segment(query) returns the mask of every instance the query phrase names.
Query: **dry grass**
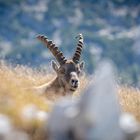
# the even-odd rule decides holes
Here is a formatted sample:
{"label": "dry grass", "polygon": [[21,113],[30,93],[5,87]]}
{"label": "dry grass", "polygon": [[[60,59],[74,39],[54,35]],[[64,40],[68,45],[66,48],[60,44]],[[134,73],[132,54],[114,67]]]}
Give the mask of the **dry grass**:
{"label": "dry grass", "polygon": [[135,116],[140,123],[140,90],[136,89],[131,87],[132,88],[125,87],[123,87],[119,89],[119,93],[120,103],[122,107],[122,108],[124,111],[132,113],[134,116],[135,114]]}
{"label": "dry grass", "polygon": [[41,111],[49,112],[51,107],[50,103],[44,98],[27,90],[27,88],[45,81],[45,80],[49,80],[51,77],[51,75],[44,77],[40,71],[40,73],[29,68],[22,66],[17,66],[14,68],[10,66],[4,65],[6,64],[1,64],[0,67],[0,112],[10,117],[11,120],[15,127],[27,130],[28,131],[29,131],[34,127],[38,127],[41,123],[39,119],[32,119],[32,118],[28,120],[23,116],[24,111],[28,106],[32,108],[33,107],[37,108],[40,112]]}
{"label": "dry grass", "polygon": [[[46,96],[40,96],[28,89],[34,86],[40,85],[51,80],[53,77],[54,79],[54,73],[50,74],[49,75],[46,69],[32,69],[28,67],[24,66],[18,66],[14,67],[6,64],[4,62],[0,62],[0,114],[4,114],[8,116],[12,121],[12,122],[16,128],[27,131],[27,132],[32,133],[40,127],[44,121],[44,120],[37,118],[32,118],[27,120],[27,118],[23,116],[25,108],[29,107],[30,108],[34,110],[34,108],[36,108],[40,111],[48,112],[51,110],[52,106],[52,100],[53,100],[54,103],[57,99],[57,97],[53,97],[51,101],[51,103]],[[85,81],[83,76],[81,81],[82,81],[81,85],[82,85],[78,92],[75,93],[75,96],[78,96],[80,92],[85,87],[86,79]]]}
{"label": "dry grass", "polygon": [[[42,126],[43,120],[36,118],[27,121],[25,117],[23,115],[23,111],[26,107],[27,106],[35,106],[38,110],[46,112],[49,112],[51,109],[51,105],[49,101],[48,102],[47,97],[41,96],[39,96],[31,91],[25,90],[26,88],[41,84],[49,81],[53,76],[52,74],[48,74],[48,72],[40,69],[41,70],[34,70],[28,67],[22,66],[18,66],[14,67],[6,65],[6,64],[1,62],[0,65],[0,113],[9,116],[13,123],[16,128],[21,128],[19,129],[24,130],[30,133],[32,132],[32,138],[35,133],[33,133],[35,129],[37,129]],[[120,103],[124,111],[130,112],[134,114],[139,121],[140,121],[140,91],[136,89],[132,88],[124,87],[125,88],[120,88],[119,91]],[[79,95],[86,85],[87,81],[88,80],[83,77],[82,76],[81,82],[81,86],[79,90],[75,95],[75,96]]]}

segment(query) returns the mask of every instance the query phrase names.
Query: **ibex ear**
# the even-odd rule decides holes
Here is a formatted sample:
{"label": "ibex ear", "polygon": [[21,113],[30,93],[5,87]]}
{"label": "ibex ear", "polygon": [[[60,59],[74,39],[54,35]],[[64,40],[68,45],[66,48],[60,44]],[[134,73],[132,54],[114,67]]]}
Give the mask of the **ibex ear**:
{"label": "ibex ear", "polygon": [[58,66],[55,61],[52,60],[51,63],[52,66],[55,71],[58,72],[59,67]]}
{"label": "ibex ear", "polygon": [[83,60],[82,62],[80,62],[79,66],[80,64],[80,70],[83,70],[85,63]]}

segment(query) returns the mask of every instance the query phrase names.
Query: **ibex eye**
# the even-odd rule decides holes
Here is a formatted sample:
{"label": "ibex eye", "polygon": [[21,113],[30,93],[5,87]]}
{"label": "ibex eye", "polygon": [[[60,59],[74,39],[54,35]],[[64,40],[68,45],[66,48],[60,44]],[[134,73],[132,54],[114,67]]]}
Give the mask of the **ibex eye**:
{"label": "ibex eye", "polygon": [[60,71],[63,75],[65,73],[65,69],[61,69]]}
{"label": "ibex eye", "polygon": [[79,74],[82,72],[80,70],[76,72]]}
{"label": "ibex eye", "polygon": [[80,74],[81,72],[81,70],[79,69],[77,69],[77,74]]}

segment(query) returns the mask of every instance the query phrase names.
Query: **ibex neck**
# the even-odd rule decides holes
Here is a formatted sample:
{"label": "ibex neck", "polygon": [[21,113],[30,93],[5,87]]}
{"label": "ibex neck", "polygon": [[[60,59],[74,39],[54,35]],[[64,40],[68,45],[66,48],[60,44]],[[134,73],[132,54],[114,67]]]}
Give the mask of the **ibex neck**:
{"label": "ibex neck", "polygon": [[57,77],[53,80],[52,85],[52,86],[57,87],[61,87],[61,85],[59,81],[59,78]]}
{"label": "ibex neck", "polygon": [[[65,86],[61,80],[57,77],[52,81],[52,87],[57,91],[55,92],[65,92]],[[64,93],[62,93],[62,94],[63,94]]]}

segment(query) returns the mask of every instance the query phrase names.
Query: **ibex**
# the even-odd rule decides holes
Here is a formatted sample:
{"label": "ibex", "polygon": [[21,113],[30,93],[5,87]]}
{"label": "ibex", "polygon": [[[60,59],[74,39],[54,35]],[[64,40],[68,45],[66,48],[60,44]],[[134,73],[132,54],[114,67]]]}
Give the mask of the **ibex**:
{"label": "ibex", "polygon": [[58,61],[59,65],[59,67],[54,60],[53,62],[52,60],[52,66],[55,71],[57,75],[55,79],[50,82],[35,88],[42,94],[47,94],[51,92],[61,95],[65,96],[66,95],[71,94],[75,91],[76,91],[79,86],[80,82],[79,81],[79,77],[82,70],[84,66],[84,61],[80,62],[80,59],[83,47],[83,38],[82,34],[79,34],[78,38],[79,38],[76,50],[72,58],[72,59],[67,60],[63,55],[63,54],[53,42],[46,37],[42,35],[37,36],[37,40],[38,39],[45,44],[45,46],[49,49],[56,59]]}

